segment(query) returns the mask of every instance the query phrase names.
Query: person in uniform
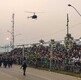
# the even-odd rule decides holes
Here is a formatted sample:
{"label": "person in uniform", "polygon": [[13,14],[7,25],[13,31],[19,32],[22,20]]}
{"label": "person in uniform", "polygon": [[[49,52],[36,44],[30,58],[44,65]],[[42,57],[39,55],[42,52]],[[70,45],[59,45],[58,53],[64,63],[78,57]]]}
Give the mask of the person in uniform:
{"label": "person in uniform", "polygon": [[21,67],[23,70],[23,74],[25,77],[26,73],[27,63],[25,56],[22,62]]}

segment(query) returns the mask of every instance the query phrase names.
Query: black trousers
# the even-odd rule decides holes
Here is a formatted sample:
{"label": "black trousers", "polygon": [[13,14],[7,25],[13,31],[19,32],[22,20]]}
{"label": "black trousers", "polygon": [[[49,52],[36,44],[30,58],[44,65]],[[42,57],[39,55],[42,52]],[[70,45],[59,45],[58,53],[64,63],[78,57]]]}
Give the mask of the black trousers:
{"label": "black trousers", "polygon": [[26,68],[23,68],[23,74],[25,77],[26,73]]}

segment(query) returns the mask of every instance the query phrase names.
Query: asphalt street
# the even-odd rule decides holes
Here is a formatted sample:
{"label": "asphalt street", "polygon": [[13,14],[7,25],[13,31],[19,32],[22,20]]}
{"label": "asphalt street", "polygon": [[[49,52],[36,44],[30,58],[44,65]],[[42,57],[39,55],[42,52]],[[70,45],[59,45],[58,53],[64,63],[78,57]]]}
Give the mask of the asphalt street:
{"label": "asphalt street", "polygon": [[0,70],[0,80],[81,80],[81,78],[74,77],[66,75],[56,73],[48,71],[40,70],[32,68],[30,68],[28,67],[26,72],[26,76],[23,76],[22,68],[21,70],[20,67],[21,66],[15,65],[14,64],[12,68],[5,68],[1,67]]}

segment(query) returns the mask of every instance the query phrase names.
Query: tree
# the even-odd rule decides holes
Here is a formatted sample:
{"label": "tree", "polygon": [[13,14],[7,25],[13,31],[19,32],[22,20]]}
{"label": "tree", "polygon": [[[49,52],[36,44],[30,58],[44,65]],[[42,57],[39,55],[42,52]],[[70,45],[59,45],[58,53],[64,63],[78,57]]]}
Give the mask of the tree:
{"label": "tree", "polygon": [[44,44],[44,40],[40,39],[42,40],[39,40],[40,44]]}
{"label": "tree", "polygon": [[74,38],[70,35],[72,34],[67,34],[64,40],[66,47],[67,48],[71,48],[73,45]]}

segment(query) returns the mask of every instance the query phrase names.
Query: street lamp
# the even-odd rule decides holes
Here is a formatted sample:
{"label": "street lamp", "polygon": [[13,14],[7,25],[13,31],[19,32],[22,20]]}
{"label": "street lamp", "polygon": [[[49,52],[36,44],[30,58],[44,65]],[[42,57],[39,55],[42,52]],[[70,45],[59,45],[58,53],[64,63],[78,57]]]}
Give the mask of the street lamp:
{"label": "street lamp", "polygon": [[[75,10],[79,15],[80,17],[81,15],[77,9],[73,6],[70,4],[68,4],[68,6],[74,8]],[[78,40],[81,41],[81,38]]]}
{"label": "street lamp", "polygon": [[79,15],[80,17],[81,15],[75,7],[70,4],[68,4],[68,6],[74,8]]}

